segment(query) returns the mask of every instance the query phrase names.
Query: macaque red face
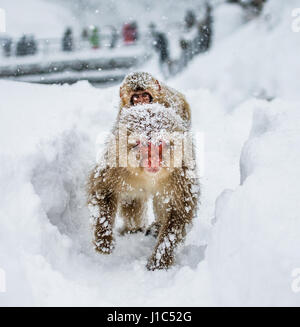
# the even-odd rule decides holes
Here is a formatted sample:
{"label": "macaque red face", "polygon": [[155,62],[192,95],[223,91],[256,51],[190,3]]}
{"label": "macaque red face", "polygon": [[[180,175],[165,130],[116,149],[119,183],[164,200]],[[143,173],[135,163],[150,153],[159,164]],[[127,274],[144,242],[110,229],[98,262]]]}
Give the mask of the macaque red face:
{"label": "macaque red face", "polygon": [[144,104],[148,104],[152,102],[152,96],[146,91],[136,91],[131,97],[131,102],[133,105]]}
{"label": "macaque red face", "polygon": [[163,156],[163,147],[165,142],[159,142],[159,144],[158,145],[154,144],[150,141],[146,142],[142,142],[138,141],[137,142],[136,148],[138,148],[140,155],[140,161],[141,167],[143,167],[147,173],[155,173],[159,172],[162,166]]}

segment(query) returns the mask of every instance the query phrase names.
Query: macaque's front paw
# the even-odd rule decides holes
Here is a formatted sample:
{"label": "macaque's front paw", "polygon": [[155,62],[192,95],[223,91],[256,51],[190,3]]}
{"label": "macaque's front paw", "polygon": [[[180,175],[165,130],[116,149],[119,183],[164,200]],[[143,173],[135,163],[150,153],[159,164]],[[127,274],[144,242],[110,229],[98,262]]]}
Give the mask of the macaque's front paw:
{"label": "macaque's front paw", "polygon": [[146,267],[148,270],[152,271],[160,269],[160,270],[163,269],[167,270],[168,269],[173,265],[174,260],[173,255],[169,255],[165,253],[166,254],[161,255],[161,254],[157,252],[153,254],[148,261]]}
{"label": "macaque's front paw", "polygon": [[147,236],[151,235],[156,238],[157,238],[158,234],[159,234],[160,224],[155,222],[151,224],[146,230],[145,235]]}
{"label": "macaque's front paw", "polygon": [[123,236],[127,234],[134,234],[140,232],[144,233],[142,232],[144,232],[144,228],[140,227],[141,228],[135,228],[129,229],[126,227],[122,227],[124,228],[119,229],[119,231],[118,231],[121,236]]}
{"label": "macaque's front paw", "polygon": [[102,254],[111,254],[115,246],[115,242],[112,235],[105,235],[101,237],[99,237],[93,241],[94,247],[94,249],[98,252]]}

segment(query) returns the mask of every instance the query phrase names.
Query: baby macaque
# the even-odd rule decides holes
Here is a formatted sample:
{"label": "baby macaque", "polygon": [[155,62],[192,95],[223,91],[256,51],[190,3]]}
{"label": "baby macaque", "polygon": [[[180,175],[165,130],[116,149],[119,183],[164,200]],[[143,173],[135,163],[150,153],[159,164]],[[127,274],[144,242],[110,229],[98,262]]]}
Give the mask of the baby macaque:
{"label": "baby macaque", "polygon": [[[113,251],[114,245],[113,229],[117,210],[124,221],[124,226],[121,234],[127,233],[144,232],[157,238],[157,242],[147,264],[148,270],[167,269],[174,263],[174,251],[178,243],[182,241],[186,234],[186,228],[195,216],[199,194],[199,188],[195,165],[195,156],[190,133],[190,108],[182,94],[162,84],[149,74],[142,72],[128,74],[120,88],[120,106],[118,116],[101,162],[94,168],[90,176],[88,191],[88,202],[94,229],[94,242],[95,250],[103,254],[109,254]],[[147,227],[146,214],[146,204],[152,197],[155,220],[151,225]]]}

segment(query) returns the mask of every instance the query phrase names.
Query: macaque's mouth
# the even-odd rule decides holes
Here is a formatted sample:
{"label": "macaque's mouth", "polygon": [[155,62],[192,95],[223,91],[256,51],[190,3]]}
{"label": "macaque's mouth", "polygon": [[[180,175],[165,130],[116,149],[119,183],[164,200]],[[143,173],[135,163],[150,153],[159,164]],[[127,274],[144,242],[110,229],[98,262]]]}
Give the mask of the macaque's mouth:
{"label": "macaque's mouth", "polygon": [[146,172],[154,174],[159,172],[160,171],[160,167],[147,167],[145,168]]}

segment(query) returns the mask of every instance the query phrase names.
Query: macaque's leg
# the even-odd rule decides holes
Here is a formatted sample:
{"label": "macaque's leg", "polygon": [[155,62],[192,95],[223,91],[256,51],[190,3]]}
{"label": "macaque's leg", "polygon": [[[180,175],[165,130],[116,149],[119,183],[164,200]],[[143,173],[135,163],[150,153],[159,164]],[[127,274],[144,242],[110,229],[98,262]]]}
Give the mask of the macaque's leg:
{"label": "macaque's leg", "polygon": [[158,194],[153,197],[153,210],[155,218],[155,221],[147,227],[145,234],[146,236],[151,235],[156,238],[158,237],[159,231],[161,227],[161,221],[163,218],[164,217],[160,216],[161,208],[160,199],[160,195]]}
{"label": "macaque's leg", "polygon": [[147,200],[143,198],[134,198],[132,199],[127,199],[122,201],[121,206],[121,216],[123,217],[124,221],[124,228],[119,232],[123,235],[127,233],[135,233],[140,231],[143,232],[145,227],[145,214],[146,204]]}
{"label": "macaque's leg", "polygon": [[94,232],[94,238],[93,243],[95,247],[95,250],[103,254],[110,254],[114,248],[113,229],[117,208],[117,198],[114,191],[113,185],[109,185],[105,182],[105,178],[109,175],[108,171],[103,170],[99,172],[97,177],[94,181],[92,176],[90,179],[90,186],[88,206],[89,207],[92,224]]}
{"label": "macaque's leg", "polygon": [[175,176],[176,183],[171,180],[168,188],[166,188],[160,198],[160,215],[162,223],[158,236],[158,240],[152,255],[148,261],[147,266],[148,270],[163,269],[167,269],[174,263],[174,251],[176,247],[184,238],[186,234],[186,227],[191,222],[196,210],[198,194],[194,192],[193,187],[194,183],[185,178],[180,176],[180,173]]}
{"label": "macaque's leg", "polygon": [[94,238],[93,242],[96,251],[105,254],[110,254],[114,248],[113,229],[116,212],[117,207],[117,203],[116,199],[112,196],[99,200],[95,196],[89,203],[89,208],[92,220],[94,231]]}
{"label": "macaque's leg", "polygon": [[174,252],[176,245],[182,241],[185,235],[185,230],[187,222],[185,220],[179,213],[172,209],[171,208],[168,218],[161,227],[158,236],[158,240],[153,252],[147,264],[148,270],[167,269],[172,265],[174,261]]}

